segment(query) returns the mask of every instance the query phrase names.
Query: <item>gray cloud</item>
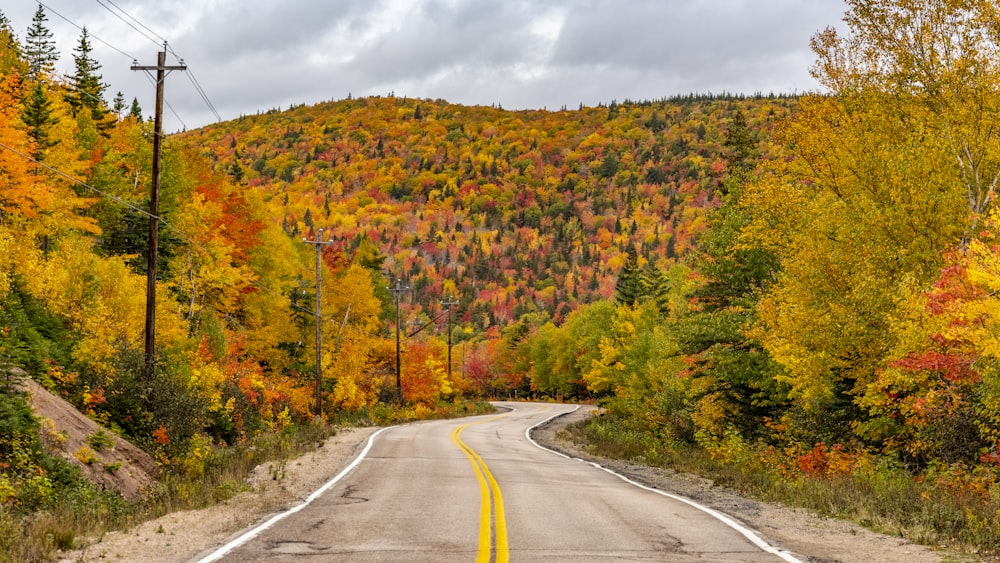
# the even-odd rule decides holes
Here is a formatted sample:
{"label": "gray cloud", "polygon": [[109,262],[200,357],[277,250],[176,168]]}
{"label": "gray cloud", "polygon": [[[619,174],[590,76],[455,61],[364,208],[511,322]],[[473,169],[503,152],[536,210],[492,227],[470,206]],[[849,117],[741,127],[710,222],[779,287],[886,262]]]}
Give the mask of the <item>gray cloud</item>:
{"label": "gray cloud", "polygon": [[[846,7],[842,0],[473,0],[295,0],[280,3],[267,0],[116,0],[116,4],[170,41],[170,45],[185,60],[224,120],[288,105],[375,94],[444,99],[463,104],[501,104],[508,109],[573,107],[626,99],[653,99],[692,92],[799,92],[819,88],[807,75],[813,59],[808,47],[809,37],[826,26],[838,25]],[[147,65],[154,62],[158,44],[142,37],[98,4],[76,0],[45,0],[47,5]],[[110,99],[118,91],[152,109],[152,88],[147,78],[129,70],[131,59],[95,42]],[[197,127],[215,120],[188,79],[177,74],[168,78],[167,99],[179,118],[168,112],[166,128]],[[49,21],[61,51],[60,71],[70,72],[79,31],[50,12]],[[36,3],[23,0],[3,11],[23,39]]]}

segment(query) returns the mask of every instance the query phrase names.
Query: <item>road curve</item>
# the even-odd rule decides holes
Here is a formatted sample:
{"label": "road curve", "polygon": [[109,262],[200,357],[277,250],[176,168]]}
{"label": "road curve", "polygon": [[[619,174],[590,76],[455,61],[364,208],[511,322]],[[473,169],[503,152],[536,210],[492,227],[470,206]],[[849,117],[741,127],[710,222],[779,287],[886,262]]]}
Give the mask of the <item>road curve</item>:
{"label": "road curve", "polygon": [[640,486],[585,462],[548,452],[529,441],[527,429],[545,420],[576,408],[570,405],[527,403],[496,403],[508,412],[453,420],[429,421],[390,428],[373,437],[361,458],[310,499],[206,557],[201,561],[291,561],[310,556],[321,561],[491,562],[522,561],[797,561],[794,557],[763,542],[759,537],[718,513]]}

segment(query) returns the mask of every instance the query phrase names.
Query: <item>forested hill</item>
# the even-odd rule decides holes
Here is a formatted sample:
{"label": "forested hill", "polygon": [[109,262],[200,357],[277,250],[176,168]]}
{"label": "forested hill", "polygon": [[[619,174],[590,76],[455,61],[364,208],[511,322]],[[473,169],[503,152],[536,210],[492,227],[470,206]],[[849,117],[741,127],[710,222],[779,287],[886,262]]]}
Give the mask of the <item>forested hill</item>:
{"label": "forested hill", "polygon": [[371,240],[385,257],[386,275],[410,283],[412,304],[436,303],[446,293],[458,297],[465,320],[478,329],[501,326],[532,310],[543,310],[558,322],[579,304],[609,297],[631,246],[646,263],[662,268],[689,251],[705,224],[706,211],[715,205],[726,168],[725,139],[736,112],[743,113],[752,134],[768,129],[789,112],[795,98],[743,98],[699,96],[556,111],[517,111],[390,96],[343,100],[244,117],[179,135],[173,140],[197,147],[238,183],[262,192],[275,218],[291,236],[312,236],[317,227],[338,243],[336,252],[348,259],[361,247],[372,253]]}

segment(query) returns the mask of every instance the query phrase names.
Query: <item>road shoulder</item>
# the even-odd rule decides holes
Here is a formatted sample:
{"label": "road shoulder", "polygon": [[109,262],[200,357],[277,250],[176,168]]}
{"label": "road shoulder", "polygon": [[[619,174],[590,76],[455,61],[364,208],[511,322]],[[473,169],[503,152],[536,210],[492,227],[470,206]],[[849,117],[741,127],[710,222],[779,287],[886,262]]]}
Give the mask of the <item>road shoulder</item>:
{"label": "road shoulder", "polygon": [[597,463],[642,484],[688,498],[700,504],[727,514],[759,533],[771,543],[812,561],[833,561],[847,563],[869,563],[873,561],[884,563],[925,563],[960,560],[954,554],[937,552],[927,547],[910,543],[900,538],[880,534],[846,521],[822,517],[811,511],[748,499],[723,487],[717,486],[710,480],[696,476],[593,456],[561,433],[567,426],[581,422],[592,416],[593,409],[586,407],[555,419],[533,430],[532,436],[539,444],[575,458]]}

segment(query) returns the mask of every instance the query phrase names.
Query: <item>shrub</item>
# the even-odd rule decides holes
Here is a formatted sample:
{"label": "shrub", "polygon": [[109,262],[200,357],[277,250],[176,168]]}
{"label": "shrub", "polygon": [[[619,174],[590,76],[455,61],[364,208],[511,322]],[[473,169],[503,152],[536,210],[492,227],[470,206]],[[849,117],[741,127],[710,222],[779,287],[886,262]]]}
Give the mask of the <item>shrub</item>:
{"label": "shrub", "polygon": [[89,436],[87,439],[88,444],[96,451],[101,451],[105,448],[114,446],[115,442],[115,438],[107,433],[103,430],[98,430],[97,432]]}

